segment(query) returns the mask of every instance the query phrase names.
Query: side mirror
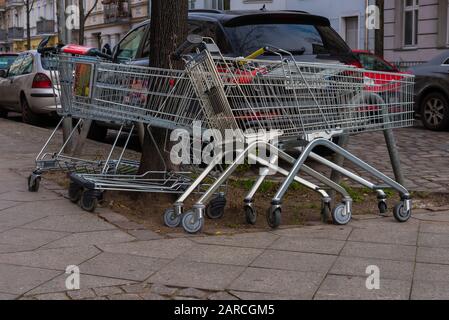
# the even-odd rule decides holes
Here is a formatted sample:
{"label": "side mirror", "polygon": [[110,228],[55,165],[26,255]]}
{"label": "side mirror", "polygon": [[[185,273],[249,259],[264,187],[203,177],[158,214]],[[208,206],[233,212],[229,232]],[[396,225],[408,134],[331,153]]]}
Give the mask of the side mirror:
{"label": "side mirror", "polygon": [[0,78],[6,78],[8,74],[8,70],[6,69],[1,69],[0,72]]}

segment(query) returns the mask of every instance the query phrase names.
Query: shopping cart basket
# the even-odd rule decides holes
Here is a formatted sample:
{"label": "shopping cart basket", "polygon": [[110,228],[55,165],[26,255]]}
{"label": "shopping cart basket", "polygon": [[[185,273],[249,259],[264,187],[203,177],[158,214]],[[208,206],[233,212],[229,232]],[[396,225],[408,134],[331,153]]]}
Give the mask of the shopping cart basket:
{"label": "shopping cart basket", "polygon": [[[202,51],[186,67],[209,122],[210,126],[222,133],[227,129],[240,130],[241,135],[235,138],[245,142],[246,146],[241,150],[236,159],[224,172],[183,218],[183,225],[186,231],[200,230],[203,220],[205,204],[211,195],[234,171],[245,156],[252,153],[258,144],[264,144],[275,149],[281,158],[292,164],[292,159],[272,143],[274,136],[281,140],[296,140],[298,148],[302,151],[274,198],[267,214],[267,220],[270,226],[274,228],[280,225],[282,198],[309,156],[325,165],[374,190],[392,188],[399,192],[401,201],[394,209],[394,216],[399,221],[407,221],[411,214],[411,202],[409,192],[401,185],[332,142],[330,138],[340,135],[404,127],[413,125],[413,102],[412,98],[414,79],[412,75],[404,75],[393,81],[386,80],[393,78],[387,73],[378,73],[378,81],[373,84],[365,78],[365,70],[343,65],[297,62],[287,51],[280,49],[272,50],[281,57],[276,61],[235,58],[212,57],[207,49]],[[383,184],[373,183],[311,152],[317,146],[324,146],[341,155],[382,182]],[[350,220],[352,212],[350,199],[344,199],[342,203],[333,208],[332,216],[335,223],[344,224]],[[175,212],[180,215],[187,194],[183,194],[175,204]],[[223,155],[219,153],[211,165],[218,163]],[[185,228],[192,224],[198,228]],[[201,176],[192,185],[200,182]],[[248,134],[249,131],[258,133]]]}

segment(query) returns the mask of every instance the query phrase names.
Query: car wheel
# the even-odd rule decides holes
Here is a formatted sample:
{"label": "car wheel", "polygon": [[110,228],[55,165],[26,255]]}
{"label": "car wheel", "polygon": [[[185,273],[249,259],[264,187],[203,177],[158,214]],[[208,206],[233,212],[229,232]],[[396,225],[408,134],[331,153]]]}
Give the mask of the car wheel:
{"label": "car wheel", "polygon": [[424,97],[421,104],[421,116],[423,124],[426,128],[431,130],[440,131],[446,129],[449,125],[449,106],[448,99],[444,95],[437,92],[432,93]]}
{"label": "car wheel", "polygon": [[34,124],[38,123],[39,119],[38,115],[33,112],[30,107],[25,97],[23,95],[21,98],[22,119],[23,122],[29,124]]}
{"label": "car wheel", "polygon": [[104,141],[107,135],[108,130],[107,127],[100,126],[93,121],[91,124],[91,126],[87,137],[92,140],[99,141]]}
{"label": "car wheel", "polygon": [[0,108],[0,118],[6,118],[8,114],[8,111],[4,110],[1,110]]}

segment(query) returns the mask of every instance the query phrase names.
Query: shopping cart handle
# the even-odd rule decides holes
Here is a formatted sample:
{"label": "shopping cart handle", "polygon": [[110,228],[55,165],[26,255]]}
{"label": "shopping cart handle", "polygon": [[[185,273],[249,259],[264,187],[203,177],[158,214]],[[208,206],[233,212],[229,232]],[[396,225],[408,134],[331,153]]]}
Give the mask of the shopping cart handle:
{"label": "shopping cart handle", "polygon": [[187,40],[177,48],[175,52],[173,53],[172,58],[175,60],[180,60],[182,55],[196,47],[197,47],[203,43],[203,38],[199,35],[193,34],[191,34],[187,36]]}

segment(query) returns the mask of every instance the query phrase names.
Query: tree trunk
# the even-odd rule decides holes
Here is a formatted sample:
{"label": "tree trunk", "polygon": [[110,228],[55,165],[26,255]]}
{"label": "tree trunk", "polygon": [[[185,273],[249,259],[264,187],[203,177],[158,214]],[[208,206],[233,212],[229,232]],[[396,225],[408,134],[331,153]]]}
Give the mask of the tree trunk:
{"label": "tree trunk", "polygon": [[[153,0],[152,3],[150,32],[150,41],[151,45],[150,52],[150,66],[161,68],[183,68],[182,62],[178,61],[171,61],[171,54],[175,51],[178,46],[184,42],[187,36],[187,32],[188,0]],[[162,160],[156,147],[147,131],[146,130],[143,144],[140,171],[142,173],[151,170],[160,170],[164,169],[164,162],[168,169],[176,169],[170,161],[169,145],[166,145],[167,130],[152,127],[151,133],[162,155]]]}
{"label": "tree trunk", "polygon": [[384,55],[384,0],[376,0],[376,5],[379,9],[379,29],[375,29],[375,54],[381,57],[385,56]]}
{"label": "tree trunk", "polygon": [[31,50],[31,40],[30,23],[30,0],[26,0],[26,25],[27,33],[26,31],[27,37],[27,50]]}
{"label": "tree trunk", "polygon": [[83,0],[79,0],[79,25],[78,40],[78,44],[80,45],[84,45],[84,39],[85,21],[85,13],[84,2]]}

